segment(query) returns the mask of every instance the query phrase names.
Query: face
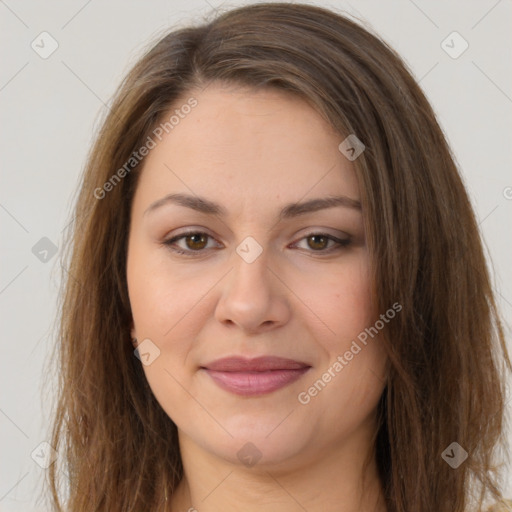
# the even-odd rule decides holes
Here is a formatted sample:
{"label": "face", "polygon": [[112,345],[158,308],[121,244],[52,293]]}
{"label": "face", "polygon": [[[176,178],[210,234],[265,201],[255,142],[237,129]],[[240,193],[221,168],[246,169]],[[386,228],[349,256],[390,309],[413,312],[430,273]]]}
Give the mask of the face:
{"label": "face", "polygon": [[[138,339],[145,375],[158,402],[178,427],[181,443],[240,465],[247,454],[263,465],[300,464],[347,446],[352,440],[370,432],[377,402],[384,388],[386,358],[376,337],[360,335],[383,313],[373,310],[370,301],[368,259],[357,178],[352,164],[337,148],[344,138],[334,132],[312,107],[294,96],[271,90],[253,92],[213,84],[177,102],[177,109],[192,95],[198,104],[148,153],[132,205],[127,262],[127,279],[133,318],[132,336]],[[333,202],[313,201],[337,197]]]}

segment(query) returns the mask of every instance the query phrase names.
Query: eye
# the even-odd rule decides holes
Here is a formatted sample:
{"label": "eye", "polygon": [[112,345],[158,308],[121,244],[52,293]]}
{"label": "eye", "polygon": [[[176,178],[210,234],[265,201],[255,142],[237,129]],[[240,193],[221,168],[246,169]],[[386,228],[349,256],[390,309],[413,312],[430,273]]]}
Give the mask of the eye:
{"label": "eye", "polygon": [[[213,249],[208,246],[208,242],[213,239],[209,234],[199,231],[190,231],[176,236],[162,243],[170,248],[173,252],[189,256],[198,256],[205,252],[205,249]],[[341,239],[325,233],[318,232],[312,232],[290,246],[293,247],[298,246],[300,242],[306,241],[306,251],[311,252],[322,253],[326,254],[347,247],[351,242],[351,238]],[[184,245],[177,245],[181,241]]]}
{"label": "eye", "polygon": [[293,245],[297,245],[299,242],[306,241],[307,248],[312,249],[310,252],[316,252],[329,253],[335,250],[339,250],[351,244],[351,238],[341,239],[325,233],[319,233],[315,232],[307,235]]}
{"label": "eye", "polygon": [[[212,247],[207,247],[208,243],[208,240],[213,238],[205,232],[195,231],[190,231],[176,236],[164,242],[164,244],[170,247],[175,253],[182,254],[200,253],[203,249]],[[184,241],[185,247],[176,246],[177,241]]]}

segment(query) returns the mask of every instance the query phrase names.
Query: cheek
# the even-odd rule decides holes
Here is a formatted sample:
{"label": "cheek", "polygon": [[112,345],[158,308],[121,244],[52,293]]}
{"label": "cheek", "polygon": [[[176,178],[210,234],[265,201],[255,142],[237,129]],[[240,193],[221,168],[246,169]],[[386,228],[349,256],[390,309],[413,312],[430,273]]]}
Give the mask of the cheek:
{"label": "cheek", "polygon": [[195,315],[201,308],[199,303],[201,298],[215,282],[213,275],[201,274],[192,275],[178,266],[171,268],[165,248],[153,249],[135,245],[128,253],[127,270],[127,278],[129,295],[135,327],[138,337],[146,337],[153,338],[160,343],[165,339],[179,331],[186,322],[182,322],[193,310]]}
{"label": "cheek", "polygon": [[214,282],[212,276],[191,278],[176,268],[171,270],[165,258],[165,251],[156,251],[134,246],[129,252],[127,263],[127,282],[135,330],[140,343],[148,338],[158,349],[158,354],[149,364],[143,365],[143,370],[155,397],[170,417],[174,418],[178,410],[180,421],[189,422],[188,416],[192,413],[187,406],[191,397],[179,383],[184,382],[183,373],[187,358],[201,325],[197,315],[205,314],[200,298]]}
{"label": "cheek", "polygon": [[352,257],[347,259],[343,265],[333,266],[322,272],[317,272],[309,278],[302,278],[297,280],[298,286],[294,290],[307,306],[314,312],[316,319],[322,334],[322,345],[331,353],[337,353],[341,350],[364,329],[373,323],[375,316],[375,312],[371,302],[369,274],[365,254],[356,254]]}

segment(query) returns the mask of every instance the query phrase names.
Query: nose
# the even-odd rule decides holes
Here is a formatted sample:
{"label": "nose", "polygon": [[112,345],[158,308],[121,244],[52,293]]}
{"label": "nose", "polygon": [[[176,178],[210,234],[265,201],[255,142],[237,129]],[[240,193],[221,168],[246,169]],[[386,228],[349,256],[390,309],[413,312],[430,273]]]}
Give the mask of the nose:
{"label": "nose", "polygon": [[221,294],[215,310],[215,318],[220,322],[226,325],[236,325],[246,333],[255,334],[276,328],[287,323],[291,315],[289,299],[289,290],[278,277],[279,273],[276,269],[271,268],[265,250],[257,259],[249,263],[237,254],[233,254],[233,263],[234,267],[220,284],[221,288]]}

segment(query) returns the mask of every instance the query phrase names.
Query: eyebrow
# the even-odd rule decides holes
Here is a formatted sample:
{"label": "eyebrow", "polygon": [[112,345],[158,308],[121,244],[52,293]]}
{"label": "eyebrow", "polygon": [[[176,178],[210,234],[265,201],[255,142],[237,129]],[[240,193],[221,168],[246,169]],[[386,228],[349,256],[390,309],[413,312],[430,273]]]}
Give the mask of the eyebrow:
{"label": "eyebrow", "polygon": [[[330,196],[323,198],[317,198],[302,202],[289,203],[283,207],[279,214],[279,219],[282,220],[296,217],[304,214],[335,207],[344,207],[357,210],[361,210],[361,204],[359,200],[353,199],[346,196]],[[175,204],[192,209],[205,214],[219,216],[226,216],[228,212],[224,207],[219,204],[202,197],[179,193],[175,193],[167,195],[151,204],[145,211],[144,216],[167,204]]]}

